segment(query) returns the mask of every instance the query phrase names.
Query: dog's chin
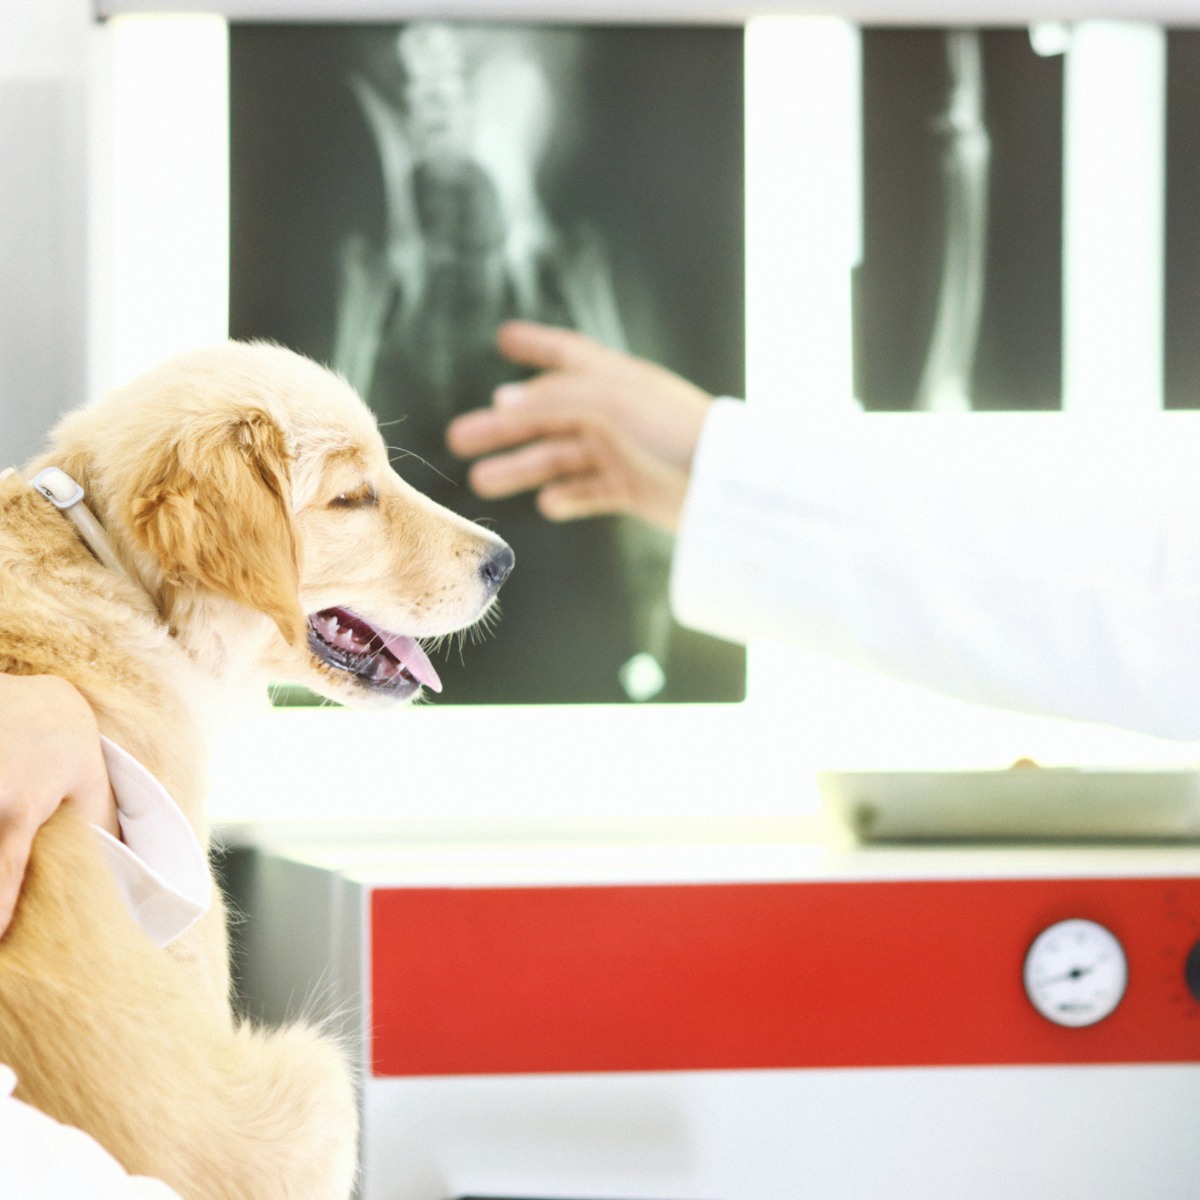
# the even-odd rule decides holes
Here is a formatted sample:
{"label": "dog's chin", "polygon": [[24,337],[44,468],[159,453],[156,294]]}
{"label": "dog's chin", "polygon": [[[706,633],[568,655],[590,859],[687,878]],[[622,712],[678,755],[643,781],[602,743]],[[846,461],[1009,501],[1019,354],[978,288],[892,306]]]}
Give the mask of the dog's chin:
{"label": "dog's chin", "polygon": [[305,678],[296,681],[325,700],[354,709],[386,708],[422,699],[423,691],[419,685],[407,685],[384,688],[367,683],[352,674],[329,666],[315,658]]}
{"label": "dog's chin", "polygon": [[413,638],[387,630],[348,608],[336,607],[311,614],[308,619],[307,641],[313,675],[310,685],[331,700],[356,706],[404,703],[414,699],[427,687],[440,691],[440,681],[424,651]]}

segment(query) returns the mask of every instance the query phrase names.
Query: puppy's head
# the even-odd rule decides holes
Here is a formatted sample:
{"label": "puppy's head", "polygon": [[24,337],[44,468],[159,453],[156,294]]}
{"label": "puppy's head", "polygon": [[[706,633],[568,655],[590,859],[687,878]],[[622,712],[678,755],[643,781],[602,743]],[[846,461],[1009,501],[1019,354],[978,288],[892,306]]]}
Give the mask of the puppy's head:
{"label": "puppy's head", "polygon": [[419,642],[465,629],[485,615],[513,564],[512,552],[497,536],[433,503],[395,475],[373,418],[346,382],[302,356],[272,345],[229,343],[216,349],[185,356],[148,373],[105,401],[71,416],[55,431],[59,465],[80,478],[115,544],[148,586],[174,632],[200,662],[251,656],[265,678],[302,684],[341,702],[408,699],[423,686],[439,688],[436,672]]}

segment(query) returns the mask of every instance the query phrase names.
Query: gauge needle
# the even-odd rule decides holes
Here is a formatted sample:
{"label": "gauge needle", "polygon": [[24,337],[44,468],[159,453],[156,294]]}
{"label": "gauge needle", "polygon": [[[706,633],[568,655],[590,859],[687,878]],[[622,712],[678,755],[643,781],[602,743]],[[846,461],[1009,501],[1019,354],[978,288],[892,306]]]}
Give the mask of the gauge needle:
{"label": "gauge needle", "polygon": [[1077,966],[1059,975],[1038,979],[1037,984],[1041,986],[1069,980],[1078,980],[1095,969],[1095,964],[1084,966]]}

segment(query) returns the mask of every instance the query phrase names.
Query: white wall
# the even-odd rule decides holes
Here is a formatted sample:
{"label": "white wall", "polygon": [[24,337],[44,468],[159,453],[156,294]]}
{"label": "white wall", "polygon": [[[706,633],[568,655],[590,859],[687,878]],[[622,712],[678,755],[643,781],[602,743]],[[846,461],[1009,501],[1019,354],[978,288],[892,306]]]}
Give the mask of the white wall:
{"label": "white wall", "polygon": [[86,374],[87,71],[90,6],[87,0],[26,0],[0,6],[0,468],[21,462],[37,449],[44,429],[56,415],[81,402]]}

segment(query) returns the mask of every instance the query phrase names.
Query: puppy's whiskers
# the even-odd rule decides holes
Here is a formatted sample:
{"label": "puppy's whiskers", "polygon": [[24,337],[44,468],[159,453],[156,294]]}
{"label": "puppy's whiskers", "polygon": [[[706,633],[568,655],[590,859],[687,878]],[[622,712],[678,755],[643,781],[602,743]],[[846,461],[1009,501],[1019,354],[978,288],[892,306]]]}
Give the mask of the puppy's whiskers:
{"label": "puppy's whiskers", "polygon": [[459,486],[458,482],[436,467],[422,456],[415,452],[404,448],[388,444],[386,448],[389,453],[389,461],[394,467],[397,462],[410,458],[415,460],[445,481],[455,487]]}

